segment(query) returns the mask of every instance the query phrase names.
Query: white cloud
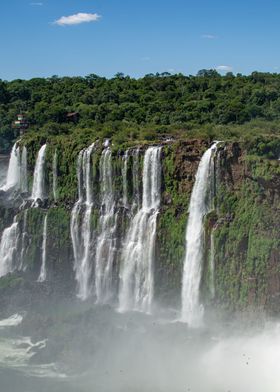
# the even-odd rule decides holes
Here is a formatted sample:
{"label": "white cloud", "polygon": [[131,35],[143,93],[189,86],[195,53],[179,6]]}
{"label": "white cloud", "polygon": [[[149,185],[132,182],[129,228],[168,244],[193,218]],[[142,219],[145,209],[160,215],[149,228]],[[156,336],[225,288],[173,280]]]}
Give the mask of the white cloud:
{"label": "white cloud", "polygon": [[63,16],[54,22],[54,24],[56,24],[60,26],[73,25],[84,23],[93,22],[99,21],[98,20],[102,17],[96,13],[78,13],[73,15],[67,16]]}
{"label": "white cloud", "polygon": [[211,34],[203,34],[201,37],[205,39],[214,39],[219,38],[215,35]]}
{"label": "white cloud", "polygon": [[30,5],[33,6],[43,6],[43,2],[31,2]]}
{"label": "white cloud", "polygon": [[216,70],[219,71],[225,72],[229,72],[233,71],[233,67],[228,65],[220,65],[216,67]]}

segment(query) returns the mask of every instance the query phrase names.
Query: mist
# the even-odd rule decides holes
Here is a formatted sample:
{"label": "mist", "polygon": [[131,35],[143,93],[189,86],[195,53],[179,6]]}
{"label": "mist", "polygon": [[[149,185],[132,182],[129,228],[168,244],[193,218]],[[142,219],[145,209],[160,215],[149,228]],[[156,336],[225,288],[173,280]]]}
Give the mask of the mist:
{"label": "mist", "polygon": [[[256,328],[246,325],[240,321],[225,325],[220,324],[208,326],[206,319],[203,328],[189,328],[186,323],[173,320],[170,314],[163,312],[156,316],[146,315],[137,312],[119,313],[107,306],[90,306],[86,309],[73,309],[74,316],[70,316],[61,325],[58,320],[44,347],[37,351],[32,362],[46,362],[40,372],[36,366],[26,362],[24,373],[33,379],[32,391],[49,384],[50,380],[55,385],[56,391],[74,390],[78,392],[98,391],[102,392],[113,391],[132,392],[149,391],[164,392],[171,391],[216,392],[279,391],[280,385],[279,375],[280,345],[280,324],[271,322]],[[23,318],[22,326],[28,325],[28,313]],[[62,351],[56,350],[57,345]],[[59,330],[63,330],[63,336]]]}
{"label": "mist", "polygon": [[[239,326],[238,331],[232,326],[212,328],[189,329],[186,324],[165,319],[137,314],[122,315],[106,310],[99,309],[94,311],[92,328],[88,344],[82,338],[79,349],[71,360],[83,366],[73,378],[71,382],[83,391],[163,391],[224,392],[267,391],[271,392],[278,391],[280,387],[279,372],[279,358],[280,328],[279,324],[268,324],[257,331],[250,328]],[[92,356],[88,356],[90,346],[92,350]]]}

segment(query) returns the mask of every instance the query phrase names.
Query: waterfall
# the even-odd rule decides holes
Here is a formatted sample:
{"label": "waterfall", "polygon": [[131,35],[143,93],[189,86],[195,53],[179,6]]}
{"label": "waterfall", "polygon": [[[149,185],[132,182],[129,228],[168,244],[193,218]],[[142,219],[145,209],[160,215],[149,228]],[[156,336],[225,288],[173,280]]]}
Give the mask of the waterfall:
{"label": "waterfall", "polygon": [[43,201],[46,195],[45,192],[45,157],[46,149],[47,145],[45,143],[40,149],[37,157],[34,171],[33,180],[32,194],[31,199],[35,201],[35,202],[39,199]]}
{"label": "waterfall", "polygon": [[161,166],[160,161],[161,151],[161,147],[151,147],[146,150],[144,158],[144,164],[142,177],[143,183],[142,207],[136,214],[132,220],[128,231],[122,253],[122,264],[120,274],[119,307],[119,311],[136,310],[146,312],[150,312],[153,298],[153,286],[154,282],[153,275],[153,268],[155,248],[156,230],[157,216],[159,211],[161,195]]}
{"label": "waterfall", "polygon": [[57,189],[57,151],[55,151],[53,158],[52,166],[53,182],[52,180],[53,193],[53,197],[55,202],[56,202],[58,198]]}
{"label": "waterfall", "polygon": [[46,259],[47,241],[47,213],[44,218],[43,229],[42,251],[42,262],[40,272],[38,279],[38,282],[43,282],[45,281],[47,276],[46,265]]}
{"label": "waterfall", "polygon": [[132,210],[134,211],[135,209],[137,212],[140,207],[141,200],[140,199],[140,180],[139,176],[140,168],[139,157],[140,149],[138,148],[135,150],[133,150],[133,164],[132,168],[133,186],[133,206]]}
{"label": "waterfall", "polygon": [[25,210],[24,211],[23,224],[21,240],[21,246],[20,261],[20,265],[19,270],[24,269],[24,259],[26,251],[27,243],[27,236],[28,238],[27,231],[27,219],[28,209],[27,209]]}
{"label": "waterfall", "polygon": [[122,178],[123,190],[123,204],[126,208],[128,205],[128,192],[127,179],[128,165],[128,161],[129,157],[128,150],[126,150],[124,155],[123,158]]}
{"label": "waterfall", "polygon": [[0,247],[0,277],[1,277],[15,270],[16,266],[16,257],[18,241],[19,233],[18,227],[18,223],[15,218],[13,224],[9,227],[4,230],[1,238]]}
{"label": "waterfall", "polygon": [[27,150],[25,146],[23,146],[21,155],[20,174],[20,185],[21,191],[22,193],[26,193],[28,192],[28,188],[27,169]]}
{"label": "waterfall", "polygon": [[203,312],[203,307],[199,302],[199,295],[204,253],[204,233],[203,220],[205,216],[211,209],[211,199],[209,203],[209,192],[211,196],[211,185],[213,180],[211,174],[213,171],[213,155],[216,149],[217,143],[215,143],[205,152],[201,159],[196,175],[195,183],[192,192],[190,201],[189,212],[186,234],[186,252],[184,264],[182,292],[182,320],[193,326],[197,326],[202,322]]}
{"label": "waterfall", "polygon": [[21,152],[19,147],[16,142],[12,149],[10,157],[6,181],[5,185],[0,190],[7,191],[10,189],[20,190],[23,194],[28,192],[27,177],[27,150],[24,145]]}
{"label": "waterfall", "polygon": [[21,167],[20,156],[20,147],[18,147],[16,142],[13,146],[10,157],[7,175],[5,185],[0,190],[7,191],[11,189],[19,190],[20,188]]}
{"label": "waterfall", "polygon": [[94,145],[95,144],[92,144],[89,148],[84,151],[83,158],[83,173],[85,192],[86,199],[85,202],[85,211],[82,223],[82,239],[83,241],[82,245],[83,251],[79,270],[81,286],[79,295],[81,299],[85,299],[89,296],[91,288],[90,287],[90,279],[92,271],[91,258],[91,241],[92,237],[91,228],[91,215],[93,203],[92,184],[91,156]]}
{"label": "waterfall", "polygon": [[[91,215],[93,204],[91,155],[94,148],[94,142],[91,146],[79,153],[77,165],[78,191],[79,198],[75,204],[71,214],[71,235],[75,262],[74,267],[78,287],[77,292],[78,297],[84,300],[91,294],[90,280],[92,272],[91,259],[91,243],[92,239],[91,226]],[[79,226],[81,212],[83,214],[81,227]],[[83,205],[85,210],[84,214],[82,210]]]}
{"label": "waterfall", "polygon": [[108,146],[102,153],[100,163],[100,177],[101,199],[101,206],[99,222],[99,234],[97,239],[97,243],[95,261],[95,285],[97,302],[108,302],[112,296],[113,274],[113,265],[116,254],[116,245],[117,213],[115,213],[115,205],[113,185],[112,162],[112,157],[111,150]]}
{"label": "waterfall", "polygon": [[81,206],[83,201],[82,190],[82,180],[83,182],[82,174],[82,170],[83,150],[78,154],[77,167],[78,191],[78,199],[73,208],[71,214],[71,224],[70,229],[75,263],[74,265],[74,269],[76,273],[76,279],[78,283],[78,296],[80,295],[82,282],[80,270],[79,265],[80,267],[81,243],[81,239],[79,223],[79,217]]}

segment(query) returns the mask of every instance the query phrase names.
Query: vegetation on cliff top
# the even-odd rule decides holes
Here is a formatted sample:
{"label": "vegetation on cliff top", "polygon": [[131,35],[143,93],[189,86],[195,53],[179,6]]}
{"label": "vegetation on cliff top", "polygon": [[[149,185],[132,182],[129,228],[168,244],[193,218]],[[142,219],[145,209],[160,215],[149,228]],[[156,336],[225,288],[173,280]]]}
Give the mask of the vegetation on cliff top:
{"label": "vegetation on cliff top", "polygon": [[[66,77],[36,78],[29,80],[0,81],[0,152],[8,151],[16,136],[10,126],[19,112],[26,112],[30,125],[30,133],[39,133],[43,136],[73,134],[78,138],[93,137],[111,137],[118,144],[131,140],[154,140],[167,135],[195,137],[200,136],[204,137],[230,139],[247,137],[251,138],[256,135],[278,135],[280,127],[280,75],[255,72],[248,76],[229,73],[223,76],[212,70],[201,70],[197,76],[171,75],[167,73],[159,74],[150,74],[137,80],[119,73],[111,80],[93,74],[85,77]],[[69,122],[66,114],[70,112],[78,112],[79,116],[76,122]]]}

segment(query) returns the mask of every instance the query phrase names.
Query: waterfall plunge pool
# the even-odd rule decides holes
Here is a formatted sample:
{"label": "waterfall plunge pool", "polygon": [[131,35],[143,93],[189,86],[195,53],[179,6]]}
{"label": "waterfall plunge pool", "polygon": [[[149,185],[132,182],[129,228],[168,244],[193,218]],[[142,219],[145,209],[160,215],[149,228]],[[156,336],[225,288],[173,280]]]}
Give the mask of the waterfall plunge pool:
{"label": "waterfall plunge pool", "polygon": [[[250,390],[275,392],[279,391],[280,383],[278,375],[280,355],[280,324],[271,323],[256,329],[238,322],[226,327],[218,326],[212,323],[211,327],[189,328],[185,323],[173,321],[173,314],[160,311],[157,316],[146,315],[138,312],[118,313],[108,306],[93,306],[88,303],[82,305],[58,304],[56,310],[52,305],[45,319],[40,312],[26,312],[22,320],[14,316],[0,322],[0,367],[1,385],[5,391],[22,392],[54,391],[59,392],[101,392],[105,391],[130,392],[166,392],[170,391],[219,392],[227,391],[246,392]],[[47,340],[39,340],[42,332]],[[26,331],[33,337],[26,337]]]}

